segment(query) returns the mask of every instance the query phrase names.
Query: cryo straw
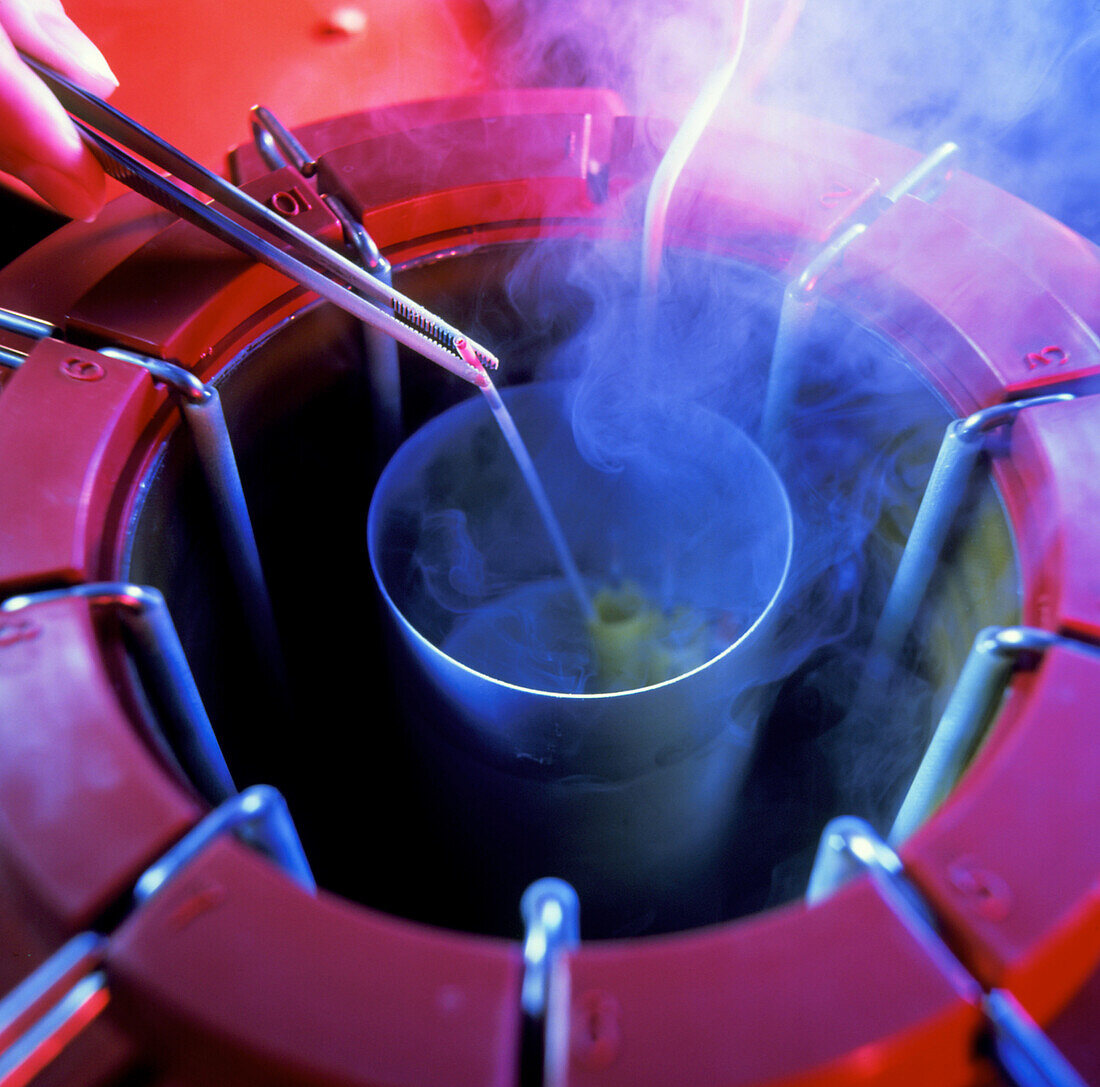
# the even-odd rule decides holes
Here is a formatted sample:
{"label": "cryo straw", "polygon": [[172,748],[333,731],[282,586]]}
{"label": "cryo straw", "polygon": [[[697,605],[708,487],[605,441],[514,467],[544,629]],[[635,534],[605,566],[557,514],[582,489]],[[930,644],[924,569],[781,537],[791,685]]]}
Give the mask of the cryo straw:
{"label": "cryo straw", "polygon": [[489,375],[481,366],[465,339],[458,339],[455,343],[456,349],[469,366],[478,368],[480,375],[474,382],[481,390],[524,479],[560,564],[584,618],[591,622],[597,618],[596,611],[584,584],[540,478],[514,421]]}

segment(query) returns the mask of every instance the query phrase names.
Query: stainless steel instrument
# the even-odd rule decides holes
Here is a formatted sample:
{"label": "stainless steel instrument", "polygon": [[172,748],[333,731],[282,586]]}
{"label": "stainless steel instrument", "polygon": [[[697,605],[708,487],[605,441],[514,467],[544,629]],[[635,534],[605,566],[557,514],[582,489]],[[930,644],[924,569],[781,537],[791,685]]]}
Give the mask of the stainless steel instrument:
{"label": "stainless steel instrument", "polygon": [[[465,380],[477,384],[485,369],[498,367],[496,356],[448,323],[294,225],[120,111],[34,59],[24,56],[23,60],[39,74],[75,120],[87,144],[110,176],[213,236],[277,270],[298,283]],[[477,368],[465,361],[454,344],[464,338],[480,364]],[[211,199],[212,203],[200,201],[177,182],[182,182]],[[173,176],[163,176],[129,152],[133,151]],[[274,243],[290,247],[288,252]]]}

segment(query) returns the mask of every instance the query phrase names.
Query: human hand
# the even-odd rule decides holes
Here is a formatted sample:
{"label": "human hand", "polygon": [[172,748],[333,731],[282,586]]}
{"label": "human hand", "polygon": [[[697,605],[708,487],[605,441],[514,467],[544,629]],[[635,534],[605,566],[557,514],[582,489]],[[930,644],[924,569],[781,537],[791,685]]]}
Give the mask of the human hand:
{"label": "human hand", "polygon": [[92,220],[103,204],[105,196],[104,172],[80,137],[68,115],[43,82],[19,59],[16,49],[38,59],[102,98],[117,88],[117,81],[98,49],[65,14],[59,0],[0,0],[0,169],[20,179],[61,213],[76,219]]}

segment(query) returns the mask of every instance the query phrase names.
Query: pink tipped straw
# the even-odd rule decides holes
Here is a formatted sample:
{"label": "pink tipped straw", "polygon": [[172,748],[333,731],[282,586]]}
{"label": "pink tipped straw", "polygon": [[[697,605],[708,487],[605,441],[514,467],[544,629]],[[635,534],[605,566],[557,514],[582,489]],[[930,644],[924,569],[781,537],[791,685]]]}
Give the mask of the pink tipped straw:
{"label": "pink tipped straw", "polygon": [[456,338],[453,343],[457,352],[473,373],[470,379],[474,384],[483,389],[492,384],[490,377],[484,366],[465,338]]}
{"label": "pink tipped straw", "polygon": [[596,612],[536,469],[514,422],[489,375],[465,339],[455,339],[455,348],[474,373],[471,381],[481,389],[522,474],[561,567],[581,613],[587,621],[595,621]]}

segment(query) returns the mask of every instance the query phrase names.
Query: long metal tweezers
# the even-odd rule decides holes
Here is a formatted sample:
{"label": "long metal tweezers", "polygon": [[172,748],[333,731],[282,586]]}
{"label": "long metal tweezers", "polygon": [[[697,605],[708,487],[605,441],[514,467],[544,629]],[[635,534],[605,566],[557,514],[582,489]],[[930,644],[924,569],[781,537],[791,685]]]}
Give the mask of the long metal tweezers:
{"label": "long metal tweezers", "polygon": [[[467,381],[475,384],[481,372],[464,361],[453,344],[465,338],[483,367],[494,370],[498,364],[495,355],[423,307],[378,280],[335,251],[303,231],[107,103],[29,57],[22,59],[39,74],[73,117],[88,144],[108,174],[154,202],[228,244],[266,264]],[[224,207],[224,211],[193,196],[173,179],[178,179]],[[129,153],[128,148],[173,176],[166,178]],[[290,254],[269,240],[274,238],[292,248]],[[252,228],[258,227],[270,237],[257,234]]]}

